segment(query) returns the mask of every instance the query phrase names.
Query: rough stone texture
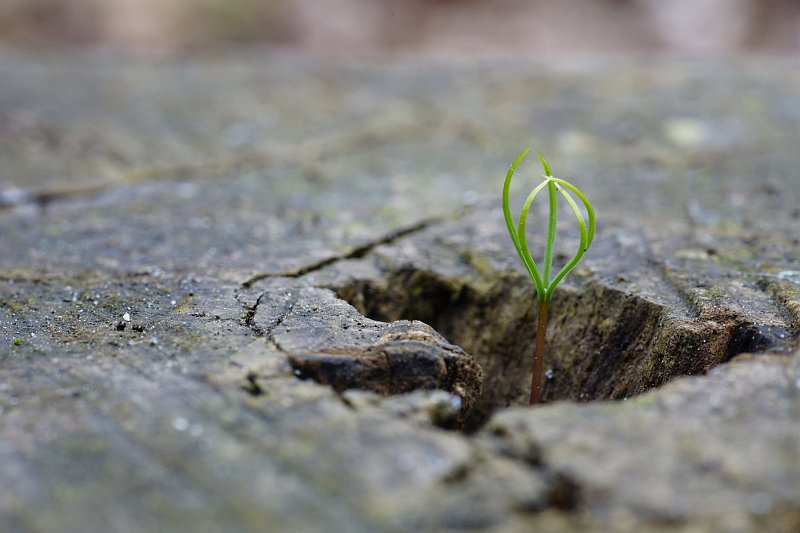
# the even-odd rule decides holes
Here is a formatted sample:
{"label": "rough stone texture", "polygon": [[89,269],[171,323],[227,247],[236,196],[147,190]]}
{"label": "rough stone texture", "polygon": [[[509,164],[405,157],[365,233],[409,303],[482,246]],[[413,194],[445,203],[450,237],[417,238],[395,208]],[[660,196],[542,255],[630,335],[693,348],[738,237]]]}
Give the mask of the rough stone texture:
{"label": "rough stone texture", "polygon": [[482,379],[481,370],[475,361],[458,347],[449,344],[430,327],[420,322],[399,321],[388,324],[367,319],[331,292],[323,289],[299,288],[296,292],[278,291],[263,292],[249,311],[247,321],[258,335],[267,341],[255,341],[242,353],[236,354],[232,360],[247,372],[248,390],[255,395],[265,394],[265,380],[289,374],[301,379],[329,385],[336,391],[341,392],[351,389],[371,390],[383,395],[399,394],[420,390],[442,390],[454,393],[457,413],[467,413],[480,393]]}
{"label": "rough stone texture", "polygon": [[[599,64],[457,66],[408,61],[332,64],[296,57],[247,55],[146,63],[86,53],[0,56],[0,529],[11,531],[211,531],[584,530],[796,531],[800,525],[800,269],[798,233],[800,70],[793,60],[692,63],[606,61]],[[593,200],[599,214],[598,236],[586,260],[555,294],[546,365],[551,372],[542,408],[505,407],[526,397],[535,317],[533,294],[505,233],[497,197],[506,166],[531,141]],[[513,184],[516,203],[539,171],[526,167]],[[567,224],[559,226],[560,258],[577,240]],[[538,210],[529,221],[531,236],[544,217]],[[555,400],[624,399],[589,404]]]}
{"label": "rough stone texture", "polygon": [[[719,531],[796,531],[800,526],[800,507],[797,500],[800,483],[800,434],[796,420],[800,409],[800,353],[788,358],[784,356],[743,356],[730,363],[712,370],[705,378],[682,378],[658,390],[623,403],[602,403],[588,406],[560,403],[536,411],[513,409],[496,416],[486,428],[486,444],[508,457],[544,462],[571,479],[580,490],[581,516],[587,529],[640,531],[643,522],[668,529],[701,529]],[[567,419],[575,425],[564,426]]]}
{"label": "rough stone texture", "polygon": [[[773,282],[767,275],[742,272],[742,268],[719,264],[666,266],[643,245],[643,238],[636,231],[619,228],[614,234],[598,237],[588,258],[554,299],[545,364],[549,372],[544,389],[544,399],[572,399],[627,398],[664,383],[676,375],[701,373],[743,351],[790,349],[797,336],[797,322],[790,308],[777,300],[765,289]],[[414,317],[424,321],[475,356],[485,373],[484,396],[472,416],[478,424],[493,407],[524,401],[529,396],[531,359],[535,339],[533,331],[537,309],[532,284],[516,265],[510,265],[507,250],[480,249],[480,243],[505,243],[505,228],[497,223],[492,229],[475,230],[492,214],[480,210],[453,223],[441,223],[389,245],[378,246],[364,261],[372,262],[372,269],[354,269],[350,260],[324,269],[317,277],[369,316],[386,321]],[[619,244],[628,234],[637,239],[633,245]],[[437,250],[430,257],[421,250]],[[659,243],[656,235],[649,242]],[[792,287],[784,295],[794,294]]]}

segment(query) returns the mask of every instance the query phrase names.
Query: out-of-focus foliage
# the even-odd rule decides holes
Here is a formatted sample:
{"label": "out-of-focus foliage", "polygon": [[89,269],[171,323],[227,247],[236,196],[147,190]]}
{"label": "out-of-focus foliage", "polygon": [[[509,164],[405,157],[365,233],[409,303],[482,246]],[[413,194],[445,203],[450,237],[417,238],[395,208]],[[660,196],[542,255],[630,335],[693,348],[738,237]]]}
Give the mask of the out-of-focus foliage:
{"label": "out-of-focus foliage", "polygon": [[388,51],[484,54],[501,53],[618,52],[652,50],[700,53],[751,50],[788,52],[800,50],[800,4],[794,0],[677,0],[665,3],[659,0],[493,0],[318,0],[0,0],[0,43],[22,46],[93,44],[169,51],[234,42],[277,44],[316,52],[337,53]]}

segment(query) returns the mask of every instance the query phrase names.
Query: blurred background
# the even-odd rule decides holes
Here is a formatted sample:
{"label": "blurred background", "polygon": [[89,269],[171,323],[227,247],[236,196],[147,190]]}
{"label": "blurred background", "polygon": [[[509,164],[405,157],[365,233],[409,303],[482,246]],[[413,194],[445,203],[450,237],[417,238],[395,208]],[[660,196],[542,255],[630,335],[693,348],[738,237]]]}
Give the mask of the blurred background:
{"label": "blurred background", "polygon": [[742,52],[795,53],[800,49],[800,0],[559,0],[78,0],[0,0],[0,46],[26,47],[90,45],[152,53],[177,53],[237,43],[258,44],[330,55],[377,53],[411,53],[465,55],[625,52],[635,51],[692,54],[730,54]]}

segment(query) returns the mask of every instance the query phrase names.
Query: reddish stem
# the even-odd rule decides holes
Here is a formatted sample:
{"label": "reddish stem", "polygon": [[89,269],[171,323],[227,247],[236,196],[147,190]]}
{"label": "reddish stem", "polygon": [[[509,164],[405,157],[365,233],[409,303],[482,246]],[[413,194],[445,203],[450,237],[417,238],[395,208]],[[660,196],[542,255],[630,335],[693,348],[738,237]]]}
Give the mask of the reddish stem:
{"label": "reddish stem", "polygon": [[542,382],[542,374],[544,353],[546,329],[547,328],[549,309],[549,302],[545,301],[540,301],[538,314],[536,340],[536,345],[533,364],[530,405],[534,405],[540,403],[540,399]]}

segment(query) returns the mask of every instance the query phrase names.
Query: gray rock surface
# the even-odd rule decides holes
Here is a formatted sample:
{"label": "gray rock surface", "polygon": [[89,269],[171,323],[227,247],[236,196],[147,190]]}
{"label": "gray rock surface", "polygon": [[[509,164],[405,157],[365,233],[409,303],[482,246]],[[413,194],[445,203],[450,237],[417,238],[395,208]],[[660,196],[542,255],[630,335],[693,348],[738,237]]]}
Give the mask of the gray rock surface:
{"label": "gray rock surface", "polygon": [[[800,68],[791,60],[713,62],[619,61],[554,66],[509,64],[459,66],[407,60],[358,64],[250,54],[149,63],[92,54],[21,55],[0,55],[0,529],[4,531],[399,531],[403,530],[796,531],[800,526],[800,246],[799,235]],[[525,408],[535,319],[534,293],[508,241],[498,204],[500,182],[515,153],[533,141],[558,173],[584,189],[599,213],[598,236],[586,259],[554,295],[542,408]],[[512,190],[518,204],[538,172],[528,161]],[[578,241],[568,224],[559,225],[559,260]],[[544,216],[536,210],[529,222],[531,241]]]}

